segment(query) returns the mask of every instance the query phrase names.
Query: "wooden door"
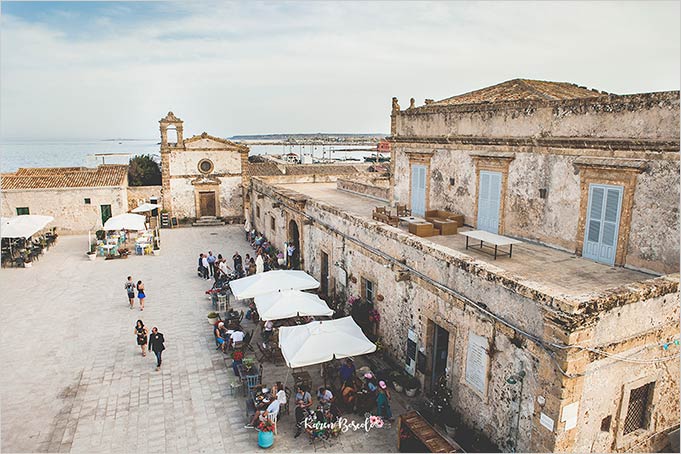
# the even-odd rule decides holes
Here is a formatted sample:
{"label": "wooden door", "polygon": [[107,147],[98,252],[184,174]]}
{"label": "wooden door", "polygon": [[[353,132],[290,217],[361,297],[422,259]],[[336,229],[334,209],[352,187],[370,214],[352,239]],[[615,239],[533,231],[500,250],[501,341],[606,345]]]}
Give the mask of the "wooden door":
{"label": "wooden door", "polygon": [[212,191],[208,192],[200,192],[199,194],[200,212],[200,216],[216,216],[215,196],[215,192]]}
{"label": "wooden door", "polygon": [[478,206],[477,229],[486,231],[497,234],[499,230],[500,207],[501,193],[501,173],[497,172],[480,171],[478,195]]}
{"label": "wooden door", "polygon": [[322,250],[321,255],[321,290],[324,295],[328,295],[329,270],[328,261],[328,254]]}
{"label": "wooden door", "polygon": [[582,253],[583,257],[610,265],[614,264],[616,254],[617,242],[623,187],[609,185],[591,184],[589,188],[589,204],[587,212],[588,216],[585,231],[584,245]]}

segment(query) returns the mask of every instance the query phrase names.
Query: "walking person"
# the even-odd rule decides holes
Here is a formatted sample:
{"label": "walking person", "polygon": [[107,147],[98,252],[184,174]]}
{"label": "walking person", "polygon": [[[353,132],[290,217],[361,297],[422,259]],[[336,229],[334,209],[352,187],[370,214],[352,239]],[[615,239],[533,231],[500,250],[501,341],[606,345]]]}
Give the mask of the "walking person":
{"label": "walking person", "polygon": [[138,297],[140,305],[140,311],[144,311],[144,301],[146,297],[144,284],[140,279],[137,284]]}
{"label": "walking person", "polygon": [[162,361],[161,355],[163,350],[165,350],[164,342],[164,338],[163,334],[159,332],[157,327],[153,327],[151,334],[149,337],[149,342],[148,344],[149,350],[153,351],[157,359],[156,371],[159,371],[161,367]]}
{"label": "walking person", "polygon": [[136,334],[137,341],[137,345],[140,346],[142,352],[142,356],[146,356],[146,351],[148,339],[148,331],[141,320],[137,320],[136,325],[134,331],[135,336]]}
{"label": "walking person", "polygon": [[237,250],[232,257],[233,261],[234,269],[240,276],[241,274],[242,265],[243,261],[242,258],[238,252]]}
{"label": "walking person", "polygon": [[132,276],[128,276],[124,287],[126,290],[129,302],[129,306],[131,310],[133,309],[134,305],[135,294],[134,289],[135,291],[135,285],[133,281]]}
{"label": "walking person", "polygon": [[287,250],[288,264],[288,269],[292,269],[294,266],[293,260],[295,251],[296,249],[294,245],[293,246],[292,241],[289,241],[289,242],[286,249]]}
{"label": "walking person", "polygon": [[209,264],[207,256],[208,255],[202,254],[202,265],[203,269],[202,270],[204,279],[209,280]]}

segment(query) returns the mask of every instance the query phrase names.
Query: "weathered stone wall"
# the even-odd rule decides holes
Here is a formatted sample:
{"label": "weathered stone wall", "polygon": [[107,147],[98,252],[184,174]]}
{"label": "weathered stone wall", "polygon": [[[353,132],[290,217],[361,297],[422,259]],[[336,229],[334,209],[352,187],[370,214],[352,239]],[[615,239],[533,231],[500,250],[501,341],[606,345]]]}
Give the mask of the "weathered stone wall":
{"label": "weathered stone wall", "polygon": [[235,218],[243,216],[243,189],[241,176],[235,176],[231,177],[219,177],[220,183],[220,216],[224,218]]}
{"label": "weathered stone wall", "polygon": [[203,150],[197,150],[194,146],[197,142],[187,143],[187,149],[192,151],[175,151],[171,153],[169,158],[170,168],[170,176],[191,176],[195,177],[200,175],[198,168],[198,163],[203,159],[210,159],[214,165],[213,173],[220,175],[241,175],[241,154],[237,151],[221,150],[217,151]]}
{"label": "weathered stone wall", "polygon": [[461,136],[512,138],[517,137],[573,137],[672,140],[679,140],[679,91],[654,93],[559,101],[521,101],[501,103],[452,106],[428,106],[400,111],[396,116],[396,135],[428,137]]}
{"label": "weathered stone wall", "polygon": [[383,201],[389,201],[390,195],[390,190],[389,186],[383,183],[389,180],[374,180],[338,179],[337,184],[338,189],[371,197]]}
{"label": "weathered stone wall", "polygon": [[151,197],[156,197],[160,205],[162,202],[162,186],[158,185],[159,186],[128,186],[127,190],[128,204],[128,211],[133,209],[144,203],[148,203]]}
{"label": "weathered stone wall", "polygon": [[[504,235],[531,240],[581,254],[578,245],[580,206],[580,183],[581,173],[576,170],[575,163],[581,157],[578,150],[552,150],[503,147],[505,153],[513,152],[508,172],[508,182],[502,193],[505,198],[504,211],[500,214]],[[623,265],[664,274],[679,271],[679,163],[678,154],[664,153],[627,152],[621,163],[637,157],[649,167],[637,176],[631,215],[630,232]],[[464,214],[466,225],[476,226],[477,169],[473,156],[480,154],[479,147],[448,145],[394,144],[394,198],[396,202],[411,204],[410,195],[410,154],[431,152],[429,189],[426,202],[428,209],[444,209]],[[590,150],[586,153],[599,156],[607,153]],[[544,199],[540,197],[540,189],[546,190]],[[501,151],[495,148],[490,155]]]}
{"label": "weathered stone wall", "polygon": [[[128,199],[126,187],[98,187],[93,188],[36,189],[32,190],[7,190],[2,192],[2,216],[16,216],[16,207],[28,207],[31,214],[36,214],[53,216],[55,220],[51,225],[55,226],[60,234],[80,234],[85,233],[89,230],[96,230],[102,227],[101,212],[100,205],[111,205],[112,217],[121,214],[128,212]],[[85,198],[90,198],[91,204],[85,204]]]}
{"label": "weathered stone wall", "polygon": [[185,218],[195,218],[197,215],[195,202],[194,187],[191,183],[191,179],[179,178],[172,178],[169,182],[170,197],[165,197],[171,199],[172,207],[172,215],[178,219]]}

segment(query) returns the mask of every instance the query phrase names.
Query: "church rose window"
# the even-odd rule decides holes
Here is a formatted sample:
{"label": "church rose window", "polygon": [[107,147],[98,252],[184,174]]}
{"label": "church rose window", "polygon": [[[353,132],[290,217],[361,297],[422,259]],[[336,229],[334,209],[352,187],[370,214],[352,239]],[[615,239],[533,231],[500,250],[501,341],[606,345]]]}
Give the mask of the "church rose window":
{"label": "church rose window", "polygon": [[214,167],[214,164],[208,159],[203,159],[199,162],[198,166],[198,170],[202,173],[207,174],[213,171]]}

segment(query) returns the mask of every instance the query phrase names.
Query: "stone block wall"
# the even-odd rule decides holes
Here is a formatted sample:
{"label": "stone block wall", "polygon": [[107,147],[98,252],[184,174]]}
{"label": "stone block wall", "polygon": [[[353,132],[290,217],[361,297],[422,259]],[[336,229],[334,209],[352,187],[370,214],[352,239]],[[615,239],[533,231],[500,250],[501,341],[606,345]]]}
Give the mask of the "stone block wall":
{"label": "stone block wall", "polygon": [[[16,216],[16,207],[28,207],[31,214],[36,214],[53,216],[55,219],[51,225],[57,227],[57,231],[61,234],[80,234],[85,233],[89,230],[96,230],[102,227],[101,210],[101,205],[111,205],[112,217],[128,211],[127,187],[98,187],[93,188],[36,189],[32,190],[7,190],[2,192],[2,216]],[[85,204],[85,198],[90,198],[90,204]]]}
{"label": "stone block wall", "polygon": [[382,201],[388,202],[390,198],[390,190],[389,185],[381,184],[382,182],[388,180],[381,180],[373,181],[371,180],[365,181],[353,179],[347,179],[343,178],[337,180],[337,189],[363,195]]}
{"label": "stone block wall", "polygon": [[151,197],[156,197],[159,204],[162,204],[162,186],[158,185],[159,186],[128,186],[127,190],[128,202],[128,211],[133,209],[144,203],[148,203]]}

